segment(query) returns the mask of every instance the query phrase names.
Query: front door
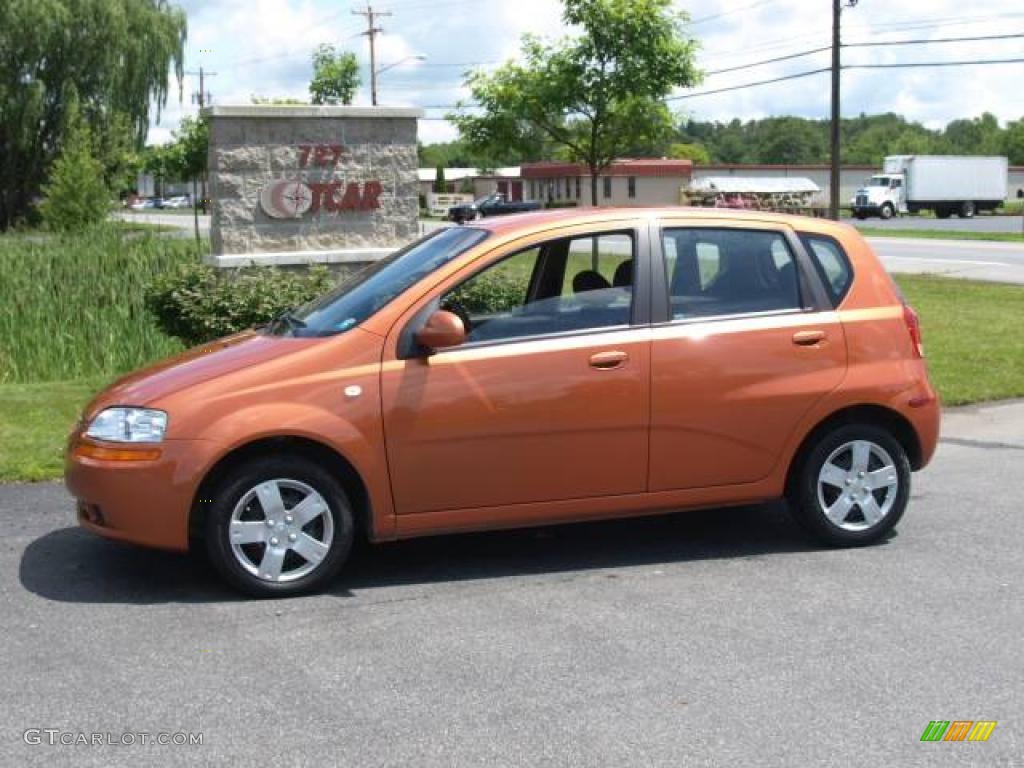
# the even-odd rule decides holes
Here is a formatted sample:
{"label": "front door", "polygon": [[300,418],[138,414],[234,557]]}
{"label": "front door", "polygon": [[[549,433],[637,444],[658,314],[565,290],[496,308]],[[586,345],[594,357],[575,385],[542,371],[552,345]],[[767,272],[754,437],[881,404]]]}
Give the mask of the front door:
{"label": "front door", "polygon": [[[650,329],[637,323],[634,314],[633,268],[638,239],[632,230],[556,238],[508,253],[485,258],[489,266],[467,278],[454,279],[436,291],[431,300],[462,317],[469,331],[466,344],[425,356],[383,361],[382,391],[387,449],[396,513],[405,514],[541,502],[644,492],[647,478]],[[391,333],[400,335],[409,318],[399,322]]]}
{"label": "front door", "polygon": [[652,409],[650,491],[656,491],[749,483],[767,477],[799,421],[820,399],[839,385],[845,373],[846,349],[842,326],[830,307],[816,306],[815,289],[797,243],[782,230],[688,226],[666,227],[661,234],[668,300],[666,321],[655,327],[652,354]]}

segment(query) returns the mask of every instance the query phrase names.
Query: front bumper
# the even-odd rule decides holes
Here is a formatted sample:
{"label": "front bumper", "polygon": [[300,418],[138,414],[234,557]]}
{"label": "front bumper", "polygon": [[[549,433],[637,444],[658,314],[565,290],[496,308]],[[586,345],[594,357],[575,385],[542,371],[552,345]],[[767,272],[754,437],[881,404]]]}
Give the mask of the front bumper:
{"label": "front bumper", "polygon": [[189,545],[189,518],[199,483],[216,458],[218,448],[215,443],[201,440],[167,440],[159,444],[160,456],[152,460],[130,461],[100,459],[82,455],[76,448],[81,445],[99,446],[76,435],[71,440],[65,466],[65,484],[76,500],[79,523],[86,529],[105,537],[150,547],[178,551],[187,550]]}

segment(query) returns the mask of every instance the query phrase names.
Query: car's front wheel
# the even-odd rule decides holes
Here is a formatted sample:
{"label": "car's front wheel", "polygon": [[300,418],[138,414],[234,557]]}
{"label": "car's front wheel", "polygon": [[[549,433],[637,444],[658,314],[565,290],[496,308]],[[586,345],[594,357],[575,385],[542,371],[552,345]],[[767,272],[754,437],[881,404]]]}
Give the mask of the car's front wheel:
{"label": "car's front wheel", "polygon": [[214,492],[206,522],[205,538],[207,551],[213,565],[233,587],[254,596],[287,596],[319,589],[335,576],[347,558],[353,542],[354,530],[352,509],[344,490],[331,474],[316,464],[301,457],[260,458],[240,466],[227,477]]}
{"label": "car's front wheel", "polygon": [[798,521],[821,541],[834,546],[851,546],[871,543],[880,539],[894,527],[902,516],[909,500],[911,471],[908,457],[902,445],[888,431],[873,425],[844,425],[822,435],[809,447],[796,471],[789,492],[790,507]]}

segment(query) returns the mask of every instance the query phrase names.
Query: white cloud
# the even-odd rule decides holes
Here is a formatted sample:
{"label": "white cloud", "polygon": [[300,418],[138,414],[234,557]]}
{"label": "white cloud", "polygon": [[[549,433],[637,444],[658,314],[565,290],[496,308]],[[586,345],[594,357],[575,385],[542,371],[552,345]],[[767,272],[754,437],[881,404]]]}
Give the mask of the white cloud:
{"label": "white cloud", "polygon": [[[247,103],[252,95],[305,97],[311,71],[310,51],[321,42],[337,43],[357,53],[367,81],[367,50],[364,17],[351,14],[353,6],[332,0],[186,0],[181,3],[189,14],[188,68],[218,72],[206,85],[216,103]],[[463,71],[471,64],[489,65],[516,55],[521,34],[563,35],[559,2],[551,0],[377,0],[378,9],[394,14],[379,20],[385,31],[378,39],[378,67],[415,55],[427,55],[426,63],[408,62],[381,75],[379,86],[381,103],[404,105],[450,105],[467,95],[461,84]],[[936,69],[850,70],[843,73],[845,115],[894,111],[934,126],[989,110],[1004,120],[1024,117],[1024,103],[1018,83],[1022,65]],[[823,0],[689,0],[678,3],[695,21],[689,29],[701,42],[700,64],[706,71],[735,66],[830,45],[830,4]],[[865,0],[844,13],[844,40],[852,42],[1024,32],[1024,12],[1018,0],[989,0],[983,6],[950,0],[894,4]],[[675,102],[674,106],[697,119],[731,120],[786,114],[822,118],[828,115],[829,77],[822,74],[802,79]],[[845,63],[951,60],[1020,56],[1021,40],[844,49]],[[828,51],[811,56],[709,77],[696,91],[723,88],[829,66]],[[199,87],[191,76],[185,82],[185,103],[177,102],[177,82],[159,123],[153,122],[151,141],[166,140],[182,115],[196,112],[189,95]],[[428,142],[453,138],[454,130],[443,121],[421,121],[420,138]],[[367,82],[356,103],[369,103]],[[440,118],[445,110],[432,109],[427,114]]]}

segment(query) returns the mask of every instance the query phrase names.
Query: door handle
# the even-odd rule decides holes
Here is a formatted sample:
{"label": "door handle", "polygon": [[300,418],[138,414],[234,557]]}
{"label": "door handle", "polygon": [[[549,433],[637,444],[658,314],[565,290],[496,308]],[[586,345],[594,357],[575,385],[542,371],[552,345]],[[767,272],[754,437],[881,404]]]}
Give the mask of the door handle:
{"label": "door handle", "polygon": [[627,353],[622,351],[609,351],[593,354],[589,359],[590,366],[599,370],[610,370],[618,368],[628,361],[629,357]]}
{"label": "door handle", "polygon": [[794,344],[802,346],[813,346],[826,339],[826,333],[821,330],[809,330],[795,333],[792,338]]}

